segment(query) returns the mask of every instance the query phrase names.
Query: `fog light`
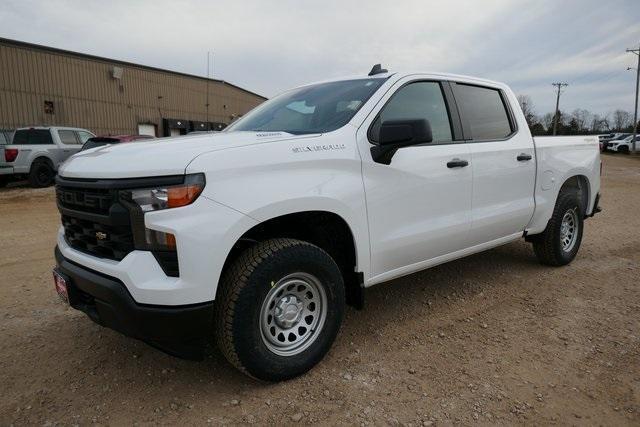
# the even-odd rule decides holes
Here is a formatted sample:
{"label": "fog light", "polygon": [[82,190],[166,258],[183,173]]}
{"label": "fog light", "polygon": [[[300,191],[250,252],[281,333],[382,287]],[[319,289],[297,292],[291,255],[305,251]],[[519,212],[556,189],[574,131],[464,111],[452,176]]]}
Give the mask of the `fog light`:
{"label": "fog light", "polygon": [[176,251],[176,239],[174,235],[170,233],[161,232],[156,230],[146,229],[145,232],[146,243],[151,250],[168,251]]}

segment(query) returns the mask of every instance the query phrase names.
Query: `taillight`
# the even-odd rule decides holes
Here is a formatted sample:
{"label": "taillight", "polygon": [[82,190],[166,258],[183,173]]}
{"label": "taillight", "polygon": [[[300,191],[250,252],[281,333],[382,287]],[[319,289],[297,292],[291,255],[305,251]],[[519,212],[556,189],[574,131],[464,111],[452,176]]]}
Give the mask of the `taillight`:
{"label": "taillight", "polygon": [[15,161],[18,155],[19,151],[18,149],[5,149],[5,161],[7,162],[11,162]]}

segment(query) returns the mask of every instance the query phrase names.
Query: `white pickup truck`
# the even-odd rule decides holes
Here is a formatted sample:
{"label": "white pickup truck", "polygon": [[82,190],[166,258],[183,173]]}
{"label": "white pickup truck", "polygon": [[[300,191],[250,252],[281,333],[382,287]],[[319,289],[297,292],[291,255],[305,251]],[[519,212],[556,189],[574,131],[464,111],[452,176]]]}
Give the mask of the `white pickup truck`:
{"label": "white pickup truck", "polygon": [[55,285],[62,298],[102,325],[147,342],[167,352],[188,358],[201,358],[203,345],[213,337],[228,360],[245,373],[268,382],[299,376],[320,361],[336,339],[347,303],[362,308],[364,288],[523,238],[531,243],[540,262],[553,266],[567,265],[576,256],[583,234],[583,220],[598,212],[601,167],[597,136],[532,138],[514,94],[506,85],[482,79],[435,73],[391,73],[376,66],[369,75],[303,86],[268,100],[221,133],[176,137],[159,144],[151,142],[100,147],[80,153],[61,166],[57,180],[57,200],[63,223],[57,239]]}

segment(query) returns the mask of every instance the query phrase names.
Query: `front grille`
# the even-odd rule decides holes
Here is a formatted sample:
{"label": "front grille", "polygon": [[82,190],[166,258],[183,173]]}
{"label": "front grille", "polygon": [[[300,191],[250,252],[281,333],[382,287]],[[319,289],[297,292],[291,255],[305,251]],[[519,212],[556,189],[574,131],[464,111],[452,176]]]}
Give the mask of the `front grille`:
{"label": "front grille", "polygon": [[67,242],[72,248],[94,256],[120,261],[135,248],[129,211],[118,200],[118,191],[106,188],[82,187],[73,185],[69,186],[57,185],[56,190],[56,197]]}
{"label": "front grille", "polygon": [[134,250],[134,245],[133,236],[129,225],[119,226],[98,223],[90,220],[78,218],[63,214],[62,217],[62,223],[65,230],[65,237],[69,245],[73,248],[78,250],[96,256],[120,261],[129,253]]}
{"label": "front grille", "polygon": [[115,193],[107,189],[90,189],[66,187],[56,187],[56,193],[57,201],[60,206],[70,209],[85,212],[107,215],[111,206],[114,202]]}

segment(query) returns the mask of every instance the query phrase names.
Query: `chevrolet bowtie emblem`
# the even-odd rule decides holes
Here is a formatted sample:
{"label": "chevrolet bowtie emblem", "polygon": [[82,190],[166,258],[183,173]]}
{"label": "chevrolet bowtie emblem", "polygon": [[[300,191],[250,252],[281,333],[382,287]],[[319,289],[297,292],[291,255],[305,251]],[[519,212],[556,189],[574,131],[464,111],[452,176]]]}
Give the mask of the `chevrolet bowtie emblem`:
{"label": "chevrolet bowtie emblem", "polygon": [[96,239],[101,240],[105,240],[107,238],[107,234],[103,232],[99,232],[99,231],[95,233],[95,235]]}

